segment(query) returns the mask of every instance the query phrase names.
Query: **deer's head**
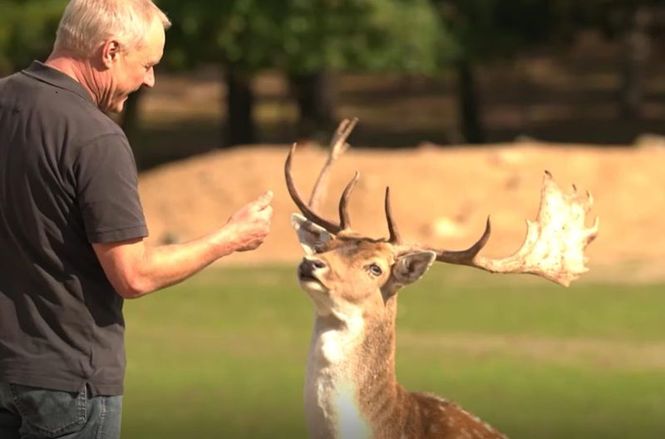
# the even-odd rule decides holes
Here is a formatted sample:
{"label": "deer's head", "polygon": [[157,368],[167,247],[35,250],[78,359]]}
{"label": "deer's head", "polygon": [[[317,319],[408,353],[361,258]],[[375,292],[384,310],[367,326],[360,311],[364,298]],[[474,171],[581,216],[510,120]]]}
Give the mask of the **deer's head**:
{"label": "deer's head", "polygon": [[[390,191],[386,188],[385,199],[385,208],[389,237],[376,239],[360,235],[351,229],[347,208],[348,200],[358,178],[358,173],[347,186],[340,198],[339,205],[339,222],[331,222],[321,217],[302,200],[293,182],[291,168],[295,144],[289,153],[285,166],[285,177],[290,195],[303,214],[292,214],[292,223],[305,254],[298,268],[298,278],[301,286],[312,297],[318,313],[323,316],[359,307],[365,309],[384,306],[398,291],[401,287],[414,282],[422,277],[439,255],[434,250],[402,244],[391,212]],[[478,244],[465,252],[442,252],[441,256],[453,256],[459,258],[462,253],[468,257],[468,251],[477,252],[488,238],[488,230]]]}
{"label": "deer's head", "polygon": [[336,233],[332,233],[314,222],[299,214],[293,214],[292,222],[304,251],[305,255],[298,268],[298,278],[301,286],[314,300],[318,312],[323,315],[360,305],[364,309],[368,307],[381,307],[396,294],[400,287],[414,282],[424,274],[436,258],[434,251],[422,250],[408,250],[389,240],[364,237],[349,230],[342,230]]}
{"label": "deer's head", "polygon": [[500,259],[491,259],[477,255],[489,239],[491,231],[489,219],[481,237],[468,250],[458,251],[441,250],[421,245],[404,244],[401,240],[392,214],[389,188],[385,194],[385,212],[389,234],[387,238],[375,239],[360,235],[351,229],[347,207],[349,197],[358,178],[358,173],[343,191],[339,203],[339,222],[332,222],[320,216],[302,200],[291,177],[291,164],[296,145],[290,151],[285,164],[285,176],[289,194],[302,213],[292,215],[292,222],[305,253],[298,269],[299,282],[312,298],[320,315],[326,315],[352,307],[362,309],[383,306],[392,299],[400,288],[419,279],[435,261],[471,266],[492,272],[509,273],[531,273],[566,286],[586,270],[584,248],[595,238],[598,228],[598,221],[590,228],[585,227],[585,218],[592,202],[590,195],[579,194],[576,189],[572,194],[564,194],[554,182],[550,174],[546,172],[541,195],[541,204],[537,221],[527,221],[527,235],[521,248],[514,255]]}

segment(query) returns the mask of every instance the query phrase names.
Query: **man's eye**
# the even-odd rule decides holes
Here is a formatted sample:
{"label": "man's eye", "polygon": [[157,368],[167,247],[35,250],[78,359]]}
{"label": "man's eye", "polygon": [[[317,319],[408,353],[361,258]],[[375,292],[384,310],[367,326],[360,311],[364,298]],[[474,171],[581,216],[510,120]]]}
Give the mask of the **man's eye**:
{"label": "man's eye", "polygon": [[367,266],[367,268],[368,272],[373,275],[378,277],[379,276],[382,274],[382,270],[380,266],[374,263],[373,263]]}

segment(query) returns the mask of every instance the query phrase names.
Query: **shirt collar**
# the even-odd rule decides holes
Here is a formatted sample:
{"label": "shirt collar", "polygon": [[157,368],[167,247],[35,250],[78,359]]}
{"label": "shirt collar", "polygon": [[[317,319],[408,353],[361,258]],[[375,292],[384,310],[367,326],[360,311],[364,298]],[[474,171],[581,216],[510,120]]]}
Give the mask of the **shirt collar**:
{"label": "shirt collar", "polygon": [[39,61],[33,61],[31,65],[22,71],[22,73],[33,78],[59,88],[67,90],[81,97],[95,106],[95,103],[89,93],[89,92],[84,89],[81,84],[66,74]]}

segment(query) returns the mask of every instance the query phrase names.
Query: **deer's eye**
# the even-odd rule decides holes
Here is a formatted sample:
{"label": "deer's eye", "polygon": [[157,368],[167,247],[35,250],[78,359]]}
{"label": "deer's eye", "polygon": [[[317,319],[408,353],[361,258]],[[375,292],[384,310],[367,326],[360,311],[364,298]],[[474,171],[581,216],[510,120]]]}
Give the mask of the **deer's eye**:
{"label": "deer's eye", "polygon": [[379,265],[375,263],[371,263],[373,264],[369,264],[366,268],[368,272],[372,275],[377,277],[381,275],[383,271]]}

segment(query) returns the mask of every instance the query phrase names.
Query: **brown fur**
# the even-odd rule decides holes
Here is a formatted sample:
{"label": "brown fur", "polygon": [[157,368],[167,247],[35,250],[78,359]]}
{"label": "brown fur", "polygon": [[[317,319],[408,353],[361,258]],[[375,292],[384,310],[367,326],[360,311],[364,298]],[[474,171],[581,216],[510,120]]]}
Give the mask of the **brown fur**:
{"label": "brown fur", "polygon": [[375,439],[497,439],[506,437],[454,403],[430,394],[409,392],[397,383],[395,372],[395,347],[394,326],[396,311],[396,295],[387,304],[384,325],[368,331],[362,351],[359,355],[366,371],[358,397],[361,409],[372,425]]}

